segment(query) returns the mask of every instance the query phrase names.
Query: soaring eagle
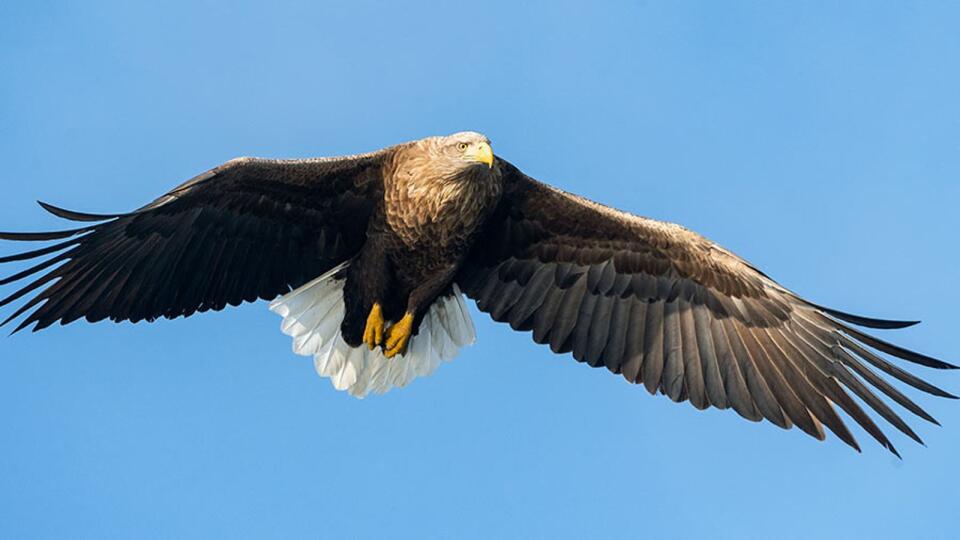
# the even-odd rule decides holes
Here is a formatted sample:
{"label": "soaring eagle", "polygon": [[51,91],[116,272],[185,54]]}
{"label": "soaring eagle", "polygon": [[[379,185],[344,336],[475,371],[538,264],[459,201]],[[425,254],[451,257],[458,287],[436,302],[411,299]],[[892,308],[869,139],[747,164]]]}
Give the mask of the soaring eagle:
{"label": "soaring eagle", "polygon": [[263,299],[283,317],[282,330],[294,338],[294,352],[313,357],[318,374],[331,378],[335,387],[357,396],[401,386],[430,373],[475,339],[463,294],[494,319],[592,367],[603,367],[676,402],[689,401],[695,408],[730,408],[751,421],[767,420],[785,429],[793,425],[821,440],[824,425],[855,450],[860,447],[836,411],[838,407],[892,453],[897,449],[850,394],[918,443],[921,439],[875,391],[929,422],[937,421],[874,370],[929,394],[956,398],[892,363],[878,352],[931,368],[952,369],[957,366],[894,345],[854,328],[896,329],[915,323],[867,318],[816,305],[796,295],[726,249],[683,227],[625,213],[542,184],[493,154],[488,138],[473,131],[403,143],[371,153],[344,157],[290,160],[238,158],[197,176],[135,212],[107,215],[80,213],[40,203],[49,213],[87,225],[57,232],[0,233],[0,240],[56,242],[46,247],[0,258],[0,263],[51,257],[3,280],[0,286],[38,276],[0,302],[0,308],[33,293],[3,324],[27,314],[14,331],[86,320],[138,321],[180,317]]}

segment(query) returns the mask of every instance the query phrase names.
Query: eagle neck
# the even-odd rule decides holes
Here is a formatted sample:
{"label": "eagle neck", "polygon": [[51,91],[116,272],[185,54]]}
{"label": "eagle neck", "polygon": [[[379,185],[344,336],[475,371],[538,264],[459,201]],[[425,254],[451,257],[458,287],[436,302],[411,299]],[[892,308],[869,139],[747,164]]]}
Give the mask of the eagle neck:
{"label": "eagle neck", "polygon": [[409,249],[421,247],[425,244],[442,245],[465,242],[493,209],[500,197],[501,187],[499,173],[479,167],[456,168],[418,148],[413,148],[401,153],[388,165],[385,176],[384,211],[387,225]]}

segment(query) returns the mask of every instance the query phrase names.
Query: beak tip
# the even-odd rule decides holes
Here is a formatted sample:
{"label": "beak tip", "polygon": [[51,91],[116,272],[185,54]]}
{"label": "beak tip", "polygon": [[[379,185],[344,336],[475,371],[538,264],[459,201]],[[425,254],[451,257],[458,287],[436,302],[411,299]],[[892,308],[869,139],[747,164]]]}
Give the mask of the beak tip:
{"label": "beak tip", "polygon": [[481,148],[479,155],[480,161],[488,165],[488,168],[492,169],[494,164],[495,158],[492,149],[488,144],[484,144]]}

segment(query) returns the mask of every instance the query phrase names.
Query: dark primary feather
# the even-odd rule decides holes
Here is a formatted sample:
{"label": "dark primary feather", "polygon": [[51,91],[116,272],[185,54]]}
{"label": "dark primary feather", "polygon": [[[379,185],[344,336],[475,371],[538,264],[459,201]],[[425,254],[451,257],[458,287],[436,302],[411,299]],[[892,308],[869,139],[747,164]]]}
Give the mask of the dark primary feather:
{"label": "dark primary feather", "polygon": [[39,204],[57,217],[95,224],[65,231],[30,233],[0,233],[0,239],[18,241],[62,240],[50,246],[0,258],[0,263],[25,261],[53,255],[0,281],[0,285],[35,278],[0,301],[0,307],[40,290],[2,323],[6,324],[28,312],[15,331],[34,325],[36,331],[58,322],[65,324],[83,317],[92,322],[105,319],[138,321],[183,316],[263,298],[268,300],[307,281],[354,255],[364,242],[367,220],[383,191],[380,166],[384,152],[343,158],[296,160],[237,159],[201,174],[133,213],[109,215],[74,212],[45,203]]}
{"label": "dark primary feather", "polygon": [[104,214],[94,214],[72,211],[58,207],[42,201],[37,201],[41,207],[57,217],[73,221],[82,222],[100,222],[120,217],[123,214],[114,214],[110,215]]}
{"label": "dark primary feather", "polygon": [[921,439],[875,392],[880,392],[912,414],[936,424],[936,420],[867,365],[928,394],[956,398],[890,362],[869,349],[928,367],[953,370],[956,366],[875,338],[850,326],[884,329],[906,328],[916,322],[882,320],[854,315],[804,301],[725,249],[681,227],[623,213],[549,187],[530,178],[505,161],[498,160],[505,182],[504,196],[457,279],[466,293],[496,320],[510,323],[513,328],[532,331],[535,342],[549,344],[554,352],[572,351],[576,360],[611,371],[677,401],[688,400],[696,407],[732,408],[753,422],[765,418],[784,429],[794,425],[822,440],[825,426],[857,451],[858,444],[835,410],[835,404],[889,451],[898,453],[889,439],[849,394],[855,395],[878,415],[915,441]]}

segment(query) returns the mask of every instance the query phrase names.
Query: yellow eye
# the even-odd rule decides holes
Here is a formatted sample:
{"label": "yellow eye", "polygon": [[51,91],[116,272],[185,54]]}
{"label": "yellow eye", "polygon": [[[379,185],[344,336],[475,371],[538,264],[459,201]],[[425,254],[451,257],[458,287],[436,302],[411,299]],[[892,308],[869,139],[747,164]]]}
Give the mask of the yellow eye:
{"label": "yellow eye", "polygon": [[463,151],[467,149],[468,145],[467,143],[462,142],[457,145],[457,146],[460,151]]}

